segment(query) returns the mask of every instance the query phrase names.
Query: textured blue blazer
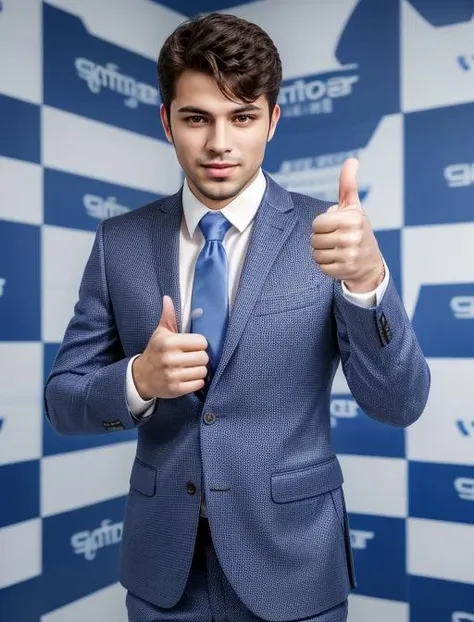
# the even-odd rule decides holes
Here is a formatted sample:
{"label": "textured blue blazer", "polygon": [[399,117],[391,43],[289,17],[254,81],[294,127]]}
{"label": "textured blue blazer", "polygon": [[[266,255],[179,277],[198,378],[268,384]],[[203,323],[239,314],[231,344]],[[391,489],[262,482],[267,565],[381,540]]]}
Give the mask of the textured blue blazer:
{"label": "textured blue blazer", "polygon": [[[212,535],[219,561],[240,599],[258,616],[273,622],[312,616],[343,601],[356,585],[342,484],[343,475],[331,441],[330,394],[333,377],[340,362],[355,400],[367,416],[393,426],[406,427],[418,419],[427,403],[431,374],[392,279],[379,306],[365,310],[344,299],[340,283],[324,275],[312,259],[310,243],[312,219],[329,208],[327,203],[283,189],[267,176],[267,190],[257,213],[221,359],[204,403],[194,393],[177,399],[158,399],[152,417],[138,426],[137,454],[131,473],[121,552],[121,583],[134,594],[160,607],[172,607],[183,593],[191,563],[200,509],[201,486],[204,486]],[[117,433],[137,426],[127,408],[125,392],[126,367],[131,356],[143,351],[161,316],[163,294],[173,297],[181,329],[179,278],[179,228],[182,215],[181,192],[133,211],[101,222],[83,276],[75,309],[45,388],[46,414],[56,430],[65,434]]]}

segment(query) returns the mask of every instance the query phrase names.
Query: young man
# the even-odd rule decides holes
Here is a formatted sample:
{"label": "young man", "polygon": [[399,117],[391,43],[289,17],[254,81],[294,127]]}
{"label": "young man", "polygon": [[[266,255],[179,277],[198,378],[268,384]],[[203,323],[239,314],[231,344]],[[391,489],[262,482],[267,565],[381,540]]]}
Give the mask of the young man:
{"label": "young man", "polygon": [[77,305],[46,387],[47,416],[58,431],[67,434],[101,433],[138,427],[137,455],[132,470],[122,546],[121,580],[127,591],[127,606],[131,622],[248,620],[342,622],[347,618],[347,597],[355,582],[340,466],[331,443],[329,407],[332,381],[340,360],[353,396],[368,416],[394,426],[408,426],[420,417],[429,393],[430,373],[357,194],[356,161],[348,160],[341,171],[339,203],[333,206],[309,197],[285,191],[261,170],[265,149],[278,124],[281,63],[270,37],[257,26],[230,15],[214,14],[184,23],[167,39],[157,62],[162,99],[161,120],[186,176],[184,186],[178,194],[101,223],[84,273]]}

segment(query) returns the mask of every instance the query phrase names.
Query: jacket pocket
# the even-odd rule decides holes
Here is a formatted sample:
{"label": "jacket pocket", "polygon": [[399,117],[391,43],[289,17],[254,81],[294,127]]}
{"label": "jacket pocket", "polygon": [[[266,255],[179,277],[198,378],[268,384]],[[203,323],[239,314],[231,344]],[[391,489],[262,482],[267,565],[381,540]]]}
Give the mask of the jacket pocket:
{"label": "jacket pocket", "polygon": [[271,492],[273,501],[277,503],[285,503],[299,500],[325,493],[340,487],[343,482],[343,476],[341,468],[336,456],[334,456],[328,460],[298,469],[272,474],[271,479]]}
{"label": "jacket pocket", "polygon": [[137,458],[135,458],[130,477],[130,484],[131,488],[146,496],[150,497],[154,496],[156,489],[156,469],[144,463]]}
{"label": "jacket pocket", "polygon": [[318,285],[309,287],[305,289],[272,297],[258,299],[253,311],[253,315],[260,316],[285,312],[294,309],[303,308],[309,306],[318,304],[320,300],[318,296],[319,284]]}

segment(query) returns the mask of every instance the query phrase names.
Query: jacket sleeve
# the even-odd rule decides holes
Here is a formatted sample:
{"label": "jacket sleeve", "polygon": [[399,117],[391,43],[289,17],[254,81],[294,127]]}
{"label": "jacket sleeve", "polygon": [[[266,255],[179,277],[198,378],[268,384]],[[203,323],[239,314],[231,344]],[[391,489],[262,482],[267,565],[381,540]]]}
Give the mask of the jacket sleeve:
{"label": "jacket sleeve", "polygon": [[97,434],[134,428],[138,425],[129,411],[126,399],[126,375],[128,363],[131,357],[125,357],[116,326],[114,314],[108,291],[104,253],[104,222],[98,228],[90,254],[80,283],[78,300],[53,366],[45,385],[44,396],[46,416],[57,431],[63,434]]}
{"label": "jacket sleeve", "polygon": [[430,389],[431,377],[430,371],[400,297],[391,276],[387,288],[378,305],[370,308],[365,308],[356,305],[345,298],[340,283],[335,281],[334,311],[337,327],[337,335],[343,371],[353,396],[360,407],[368,416],[378,421],[399,427],[407,427],[416,421],[421,415],[426,405]]}

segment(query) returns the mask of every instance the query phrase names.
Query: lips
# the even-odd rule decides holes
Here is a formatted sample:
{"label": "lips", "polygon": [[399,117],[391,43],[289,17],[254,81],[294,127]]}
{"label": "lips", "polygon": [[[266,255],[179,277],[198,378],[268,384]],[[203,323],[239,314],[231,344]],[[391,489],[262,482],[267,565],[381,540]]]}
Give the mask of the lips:
{"label": "lips", "polygon": [[220,178],[228,176],[237,165],[228,164],[224,163],[211,163],[213,164],[203,165],[203,166],[208,176],[212,177],[216,177]]}

